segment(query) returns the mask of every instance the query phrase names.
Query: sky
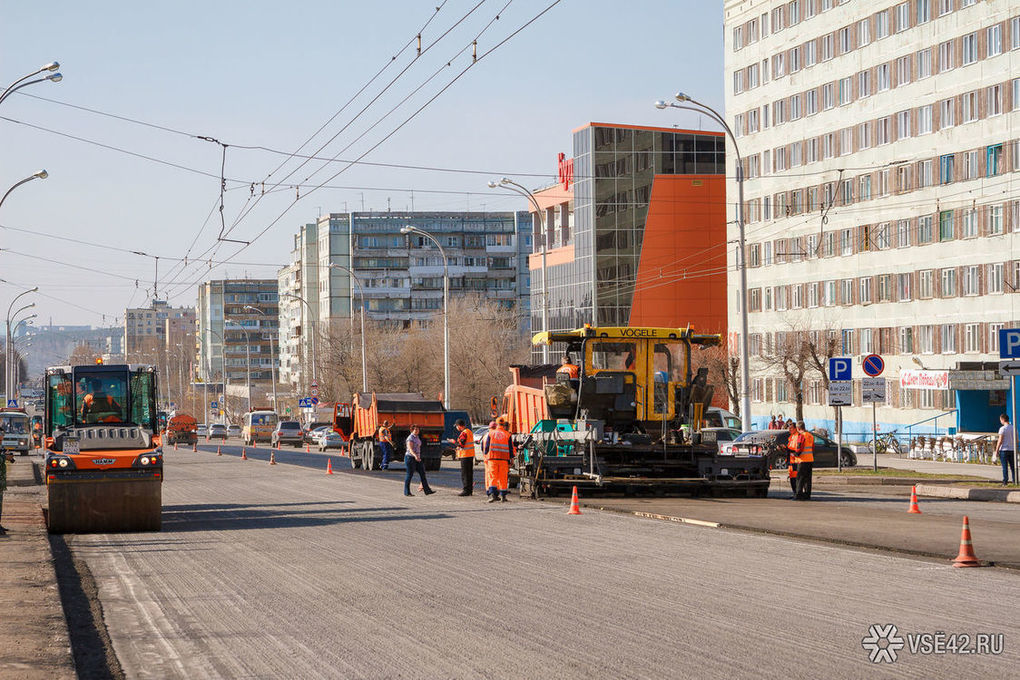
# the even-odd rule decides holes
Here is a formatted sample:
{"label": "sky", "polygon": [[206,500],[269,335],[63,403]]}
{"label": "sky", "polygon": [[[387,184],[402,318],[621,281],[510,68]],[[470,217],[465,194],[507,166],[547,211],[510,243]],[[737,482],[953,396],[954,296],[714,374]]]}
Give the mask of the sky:
{"label": "sky", "polygon": [[122,325],[124,308],[146,306],[154,294],[176,306],[195,305],[200,281],[232,277],[272,278],[288,261],[297,228],[322,214],[347,210],[524,210],[527,203],[512,193],[487,188],[488,180],[506,175],[533,189],[555,182],[557,152],[571,153],[571,130],[591,121],[716,130],[707,118],[689,112],[654,109],[653,103],[683,89],[721,112],[723,105],[722,2],[709,0],[329,0],[161,3],[55,0],[45,4],[0,0],[0,89],[51,61],[59,61],[63,81],[32,84],[0,102],[0,193],[42,168],[50,177],[17,187],[0,208],[0,304],[34,285],[41,290],[18,302],[35,302],[36,325]]}

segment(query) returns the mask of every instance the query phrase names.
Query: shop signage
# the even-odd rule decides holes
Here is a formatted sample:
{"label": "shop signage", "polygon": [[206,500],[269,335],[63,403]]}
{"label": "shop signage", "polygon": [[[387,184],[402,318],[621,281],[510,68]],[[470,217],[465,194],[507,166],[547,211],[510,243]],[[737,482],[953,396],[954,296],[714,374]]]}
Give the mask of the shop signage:
{"label": "shop signage", "polygon": [[565,153],[561,152],[558,155],[558,180],[562,183],[564,191],[569,191],[570,186],[573,182],[574,176],[574,159],[566,159]]}
{"label": "shop signage", "polygon": [[900,371],[900,389],[928,390],[949,390],[949,371],[905,369]]}

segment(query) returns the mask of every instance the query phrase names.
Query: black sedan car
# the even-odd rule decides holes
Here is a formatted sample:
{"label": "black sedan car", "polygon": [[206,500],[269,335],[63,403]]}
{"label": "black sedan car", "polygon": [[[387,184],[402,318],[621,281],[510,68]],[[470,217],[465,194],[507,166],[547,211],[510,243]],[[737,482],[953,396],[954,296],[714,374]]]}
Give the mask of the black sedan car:
{"label": "black sedan car", "polygon": [[[766,430],[744,433],[731,444],[724,447],[723,453],[739,455],[767,455],[771,469],[786,469],[788,453],[786,447],[789,437],[789,430],[783,430]],[[837,467],[837,444],[825,435],[813,433],[814,439],[814,468],[829,467]],[[857,458],[847,445],[842,447],[842,467],[853,467],[857,465]]]}

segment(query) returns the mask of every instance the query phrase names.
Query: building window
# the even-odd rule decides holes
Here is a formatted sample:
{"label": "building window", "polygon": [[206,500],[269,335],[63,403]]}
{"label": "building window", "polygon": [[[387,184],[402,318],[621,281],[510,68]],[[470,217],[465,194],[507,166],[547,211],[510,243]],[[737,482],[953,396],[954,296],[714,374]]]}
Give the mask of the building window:
{"label": "building window", "polygon": [[876,68],[876,83],[877,91],[884,91],[891,88],[891,69],[888,63],[878,64]]}
{"label": "building window", "polygon": [[1020,49],[1020,17],[1015,17],[1010,20],[1011,31],[1010,29],[1011,39],[1010,49]]}
{"label": "building window", "polygon": [[859,125],[859,143],[860,149],[866,149],[872,147],[872,123],[869,121]]}
{"label": "building window", "polygon": [[979,178],[979,152],[976,150],[964,152],[963,157],[964,162],[963,166],[964,174],[963,180],[974,179]]}
{"label": "building window", "polygon": [[945,129],[954,126],[955,104],[955,99],[947,99],[940,102],[940,129]]}
{"label": "building window", "polygon": [[917,188],[923,188],[928,186],[932,186],[934,182],[933,177],[933,169],[934,161],[930,160],[923,161],[919,161],[916,166]]}
{"label": "building window", "polygon": [[914,354],[913,330],[912,327],[903,327],[899,329],[899,344],[900,352],[904,354]]}
{"label": "building window", "polygon": [[864,175],[859,178],[859,188],[858,197],[860,201],[871,200],[871,174],[868,175]]}
{"label": "building window", "polygon": [[872,304],[872,280],[870,276],[859,278],[859,300],[861,304]]}
{"label": "building window", "polygon": [[839,54],[845,54],[849,52],[853,49],[851,38],[850,27],[845,27],[838,30],[837,35]]}
{"label": "building window", "polygon": [[975,296],[980,294],[980,266],[976,265],[963,267],[962,290],[963,296]]}
{"label": "building window", "polygon": [[840,133],[840,155],[850,155],[853,151],[853,143],[852,139],[853,135],[853,129],[848,127],[841,130]]}
{"label": "building window", "polygon": [[940,242],[953,240],[955,235],[954,214],[953,210],[948,210],[939,212],[939,240]]}
{"label": "building window", "polygon": [[818,112],[818,106],[817,89],[811,89],[805,93],[805,102],[806,114],[809,116]]}
{"label": "building window", "polygon": [[988,349],[989,353],[999,353],[999,347],[998,340],[999,336],[999,331],[1005,327],[1005,324],[1001,323],[988,323]]}
{"label": "building window", "polygon": [[809,283],[807,286],[807,306],[813,308],[819,306],[819,283]]}
{"label": "building window", "polygon": [[934,353],[935,326],[930,325],[919,327],[919,349],[922,354],[930,354]]}
{"label": "building window", "polygon": [[977,32],[963,36],[962,41],[962,65],[968,65],[977,61],[978,57],[978,44]]}
{"label": "building window", "polygon": [[1001,25],[997,24],[988,28],[986,34],[986,59],[1002,53]]}
{"label": "building window", "polygon": [[850,355],[854,354],[854,331],[851,329],[844,329],[841,331],[840,344],[840,350],[843,355]]}
{"label": "building window", "polygon": [[910,2],[903,2],[895,7],[895,32],[901,32],[908,29],[910,26]]}
{"label": "building window", "polygon": [[1020,78],[1011,80],[1012,100],[1011,110],[1016,110],[1020,109]]}
{"label": "building window", "polygon": [[897,235],[897,247],[902,248],[911,246],[910,221],[905,219],[903,220],[898,220],[896,229]]}
{"label": "building window", "polygon": [[896,113],[897,125],[897,138],[902,139],[911,137],[911,110],[907,110]]}
{"label": "building window", "polygon": [[932,72],[932,48],[927,48],[916,53],[917,79],[920,80],[931,76]]}
{"label": "building window", "polygon": [[991,176],[998,175],[1001,171],[1002,144],[988,146],[986,150],[986,175]]}
{"label": "building window", "polygon": [[802,116],[802,101],[800,95],[795,95],[790,97],[790,120],[799,120]]}
{"label": "building window", "polygon": [[829,33],[821,37],[821,57],[822,61],[827,61],[833,59],[834,45],[833,34]]}
{"label": "building window", "polygon": [[992,205],[987,208],[988,221],[987,232],[990,235],[998,235],[1004,233],[1003,220],[1003,209],[1002,205]]}
{"label": "building window", "polygon": [[802,52],[801,47],[795,47],[789,51],[790,60],[789,58],[790,73],[795,73],[802,69],[802,60],[801,56]]}
{"label": "building window", "polygon": [[940,43],[938,47],[938,66],[939,72],[944,72],[953,69],[953,56],[954,52],[953,47],[953,43],[951,40]]}
{"label": "building window", "polygon": [[962,117],[964,123],[978,121],[978,101],[977,92],[970,92],[962,95]]}
{"label": "building window", "polygon": [[954,0],[938,0],[939,6],[939,16],[941,16],[952,12]]}
{"label": "building window", "polygon": [[911,188],[911,168],[908,164],[897,168],[897,186],[896,191],[900,193],[908,192]]}
{"label": "building window", "polygon": [[858,97],[862,98],[870,96],[871,92],[871,84],[870,71],[866,70],[858,73]]}
{"label": "building window", "polygon": [[941,326],[941,352],[945,354],[956,353],[956,340],[955,325],[951,324],[946,324]]}
{"label": "building window", "polygon": [[839,104],[842,106],[850,103],[852,99],[852,78],[848,76],[839,80]]}
{"label": "building window", "polygon": [[922,24],[928,22],[931,17],[931,0],[916,0],[916,24]]}
{"label": "building window", "polygon": [[840,232],[840,255],[844,256],[853,255],[853,229],[845,229]]}
{"label": "building window", "polygon": [[826,110],[833,108],[835,105],[833,83],[827,83],[822,86],[822,107]]}
{"label": "building window", "polygon": [[842,204],[847,205],[851,204],[853,200],[853,182],[851,179],[843,180],[842,187]]}
{"label": "building window", "polygon": [[804,53],[805,67],[809,67],[814,66],[817,62],[817,45],[816,41],[812,40],[804,44]]}
{"label": "building window", "polygon": [[954,154],[947,154],[940,157],[940,184],[947,184],[954,181]]}
{"label": "building window", "polygon": [[1001,294],[1004,290],[1004,266],[1001,262],[988,265],[988,288],[987,292],[990,294]]}
{"label": "building window", "polygon": [[837,289],[835,280],[825,281],[825,292],[823,300],[823,304],[826,306],[832,306],[836,304],[836,295]]}
{"label": "building window", "polygon": [[891,127],[890,118],[889,116],[876,120],[876,141],[877,145],[882,145],[890,143],[891,139]]}
{"label": "building window", "polygon": [[877,39],[882,39],[888,36],[890,31],[889,22],[889,10],[884,10],[875,14],[875,31]]}
{"label": "building window", "polygon": [[934,297],[934,288],[933,284],[934,278],[934,270],[923,270],[918,273],[918,299],[928,299]]}
{"label": "building window", "polygon": [[870,354],[874,351],[873,336],[873,329],[867,328],[869,329],[861,329],[860,334],[860,354]]}
{"label": "building window", "polygon": [[942,298],[951,298],[956,296],[956,271],[953,267],[946,269],[942,269],[940,277],[940,293]]}
{"label": "building window", "polygon": [[963,238],[972,238],[978,236],[978,212],[976,208],[965,209],[963,213]]}
{"label": "building window", "polygon": [[891,275],[881,275],[877,277],[877,302],[887,302],[891,301],[891,294],[892,290]]}
{"label": "building window", "polygon": [[897,59],[896,62],[896,86],[899,87],[911,83],[911,56],[905,56]]}
{"label": "building window", "polygon": [[897,274],[897,299],[900,301],[907,301],[911,300],[911,279],[912,275],[909,273],[904,273],[902,274]]}
{"label": "building window", "polygon": [[852,305],[854,301],[853,298],[853,279],[843,279],[840,284],[841,292],[841,304],[845,306]]}
{"label": "building window", "polygon": [[858,46],[861,47],[868,45],[871,41],[870,32],[870,18],[866,18],[859,21],[857,25],[857,30]]}
{"label": "building window", "polygon": [[891,228],[890,223],[880,223],[875,229],[875,242],[877,249],[882,250],[891,248]]}
{"label": "building window", "polygon": [[976,353],[980,352],[980,324],[966,324],[964,327],[964,336],[965,340],[964,353]]}
{"label": "building window", "polygon": [[917,136],[932,133],[933,118],[932,115],[933,112],[932,105],[928,105],[917,108]]}

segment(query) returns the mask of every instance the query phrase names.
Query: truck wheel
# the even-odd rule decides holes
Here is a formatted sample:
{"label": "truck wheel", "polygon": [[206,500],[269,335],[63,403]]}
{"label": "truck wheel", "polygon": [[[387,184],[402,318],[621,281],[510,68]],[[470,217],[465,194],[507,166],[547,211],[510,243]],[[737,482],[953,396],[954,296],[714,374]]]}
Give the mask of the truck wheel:
{"label": "truck wheel", "polygon": [[362,453],[364,460],[364,469],[370,471],[374,470],[378,467],[375,463],[375,457],[372,443],[368,443],[362,447]]}
{"label": "truck wheel", "polygon": [[353,469],[362,469],[361,447],[360,444],[351,444],[350,455],[351,464]]}

